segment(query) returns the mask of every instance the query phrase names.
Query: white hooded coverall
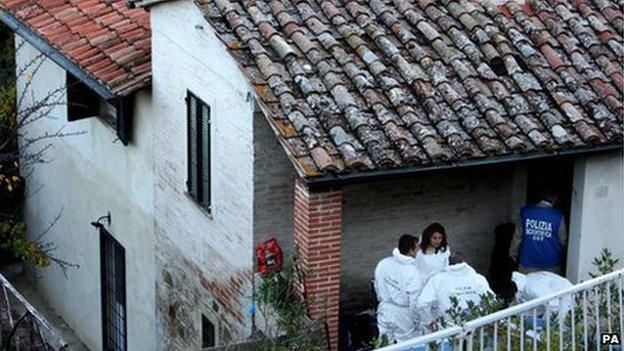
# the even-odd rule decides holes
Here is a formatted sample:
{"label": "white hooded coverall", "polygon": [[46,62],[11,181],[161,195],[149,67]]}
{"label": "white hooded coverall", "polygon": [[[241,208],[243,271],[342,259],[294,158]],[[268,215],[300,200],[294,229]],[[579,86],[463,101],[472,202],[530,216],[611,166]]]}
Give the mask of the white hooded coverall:
{"label": "white hooded coverall", "polygon": [[396,247],[391,256],[380,261],[375,270],[375,280],[374,285],[377,297],[380,302],[377,312],[377,322],[380,338],[385,334],[389,337],[390,341],[403,341],[418,336],[419,324],[416,304],[422,285],[418,272],[415,266],[415,258],[401,254]]}
{"label": "white hooded coverall", "polygon": [[[518,291],[516,296],[519,302],[525,302],[534,299],[547,296],[573,286],[573,284],[565,278],[551,272],[545,271],[540,271],[527,274],[527,275],[517,272],[512,272],[512,281],[516,284]],[[557,312],[562,315],[568,312],[572,305],[572,299],[569,295],[558,299],[554,299],[549,302],[548,306],[550,311]]]}
{"label": "white hooded coverall", "polygon": [[471,267],[466,262],[452,265],[431,276],[424,286],[418,299],[418,307],[421,319],[424,323],[429,324],[445,314],[452,307],[451,297],[456,297],[459,302],[459,306],[462,310],[468,308],[468,301],[479,303],[483,294],[494,294],[490,288],[486,278],[479,274]]}
{"label": "white hooded coverall", "polygon": [[416,260],[416,266],[419,272],[422,281],[424,285],[429,277],[438,272],[449,266],[449,260],[451,253],[450,247],[447,246],[444,251],[441,250],[436,253],[426,253],[422,251],[419,251]]}

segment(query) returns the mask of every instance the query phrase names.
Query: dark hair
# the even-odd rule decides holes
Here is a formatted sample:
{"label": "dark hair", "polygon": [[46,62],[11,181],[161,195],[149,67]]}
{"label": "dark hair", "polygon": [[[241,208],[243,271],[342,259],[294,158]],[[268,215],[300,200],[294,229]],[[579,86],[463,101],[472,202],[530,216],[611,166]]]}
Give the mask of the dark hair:
{"label": "dark hair", "polygon": [[549,202],[554,205],[559,201],[558,196],[556,192],[550,187],[546,186],[541,189],[540,194],[540,200],[543,200]]}
{"label": "dark hair", "polygon": [[446,232],[444,227],[439,223],[436,222],[429,225],[422,233],[422,239],[420,243],[421,251],[425,252],[430,243],[432,235],[437,232],[442,235],[442,240],[440,248],[436,248],[436,254],[439,250],[446,251],[448,245]]}
{"label": "dark hair", "polygon": [[450,257],[449,260],[449,264],[451,265],[465,262],[463,254],[459,251],[454,251]]}
{"label": "dark hair", "polygon": [[408,254],[410,250],[412,250],[416,248],[418,244],[418,240],[415,236],[407,234],[400,236],[398,247],[401,254],[406,255]]}

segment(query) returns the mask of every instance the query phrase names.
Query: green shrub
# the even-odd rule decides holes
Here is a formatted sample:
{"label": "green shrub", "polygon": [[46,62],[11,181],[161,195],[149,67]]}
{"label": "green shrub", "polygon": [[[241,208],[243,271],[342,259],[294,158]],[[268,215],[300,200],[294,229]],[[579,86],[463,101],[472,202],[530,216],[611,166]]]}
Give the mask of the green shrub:
{"label": "green shrub", "polygon": [[275,321],[276,325],[274,330],[268,330],[271,326],[265,326],[265,331],[267,335],[263,335],[261,340],[255,350],[297,350],[306,351],[325,350],[325,345],[321,328],[318,323],[313,322],[308,318],[306,306],[297,289],[302,286],[306,274],[300,267],[300,256],[296,249],[294,254],[287,259],[280,272],[270,271],[262,276],[262,283],[255,290],[254,299],[259,309],[264,316],[270,315]]}
{"label": "green shrub", "polygon": [[51,259],[44,246],[27,239],[25,236],[26,225],[23,221],[16,222],[8,220],[0,223],[0,248],[4,249],[13,253],[13,254],[21,259],[38,267],[46,267],[50,265]]}

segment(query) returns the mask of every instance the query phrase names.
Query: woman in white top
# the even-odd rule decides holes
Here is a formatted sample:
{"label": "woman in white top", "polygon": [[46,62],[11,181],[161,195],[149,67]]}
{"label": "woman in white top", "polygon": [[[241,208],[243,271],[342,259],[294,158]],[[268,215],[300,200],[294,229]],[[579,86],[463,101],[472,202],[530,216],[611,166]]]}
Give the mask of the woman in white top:
{"label": "woman in white top", "polygon": [[450,249],[448,245],[446,232],[443,226],[437,222],[430,225],[423,231],[420,243],[421,250],[417,254],[415,263],[423,283],[433,274],[445,268],[449,265]]}

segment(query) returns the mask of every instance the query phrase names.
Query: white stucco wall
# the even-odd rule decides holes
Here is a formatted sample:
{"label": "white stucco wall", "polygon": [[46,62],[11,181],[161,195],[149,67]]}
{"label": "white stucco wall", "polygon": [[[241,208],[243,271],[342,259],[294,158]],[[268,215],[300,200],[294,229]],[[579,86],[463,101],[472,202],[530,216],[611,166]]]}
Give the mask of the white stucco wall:
{"label": "white stucco wall", "polygon": [[571,211],[567,271],[568,278],[575,282],[588,278],[588,272],[593,270],[592,260],[599,255],[603,248],[610,249],[620,261],[620,268],[624,262],[624,216],[623,169],[622,151],[601,155],[578,158],[575,163],[573,191]]}
{"label": "white stucco wall", "polygon": [[[159,319],[158,329],[164,341],[161,349],[195,349],[201,346],[200,322],[202,313],[217,321],[220,341],[239,340],[249,336],[251,319],[246,311],[251,293],[252,240],[253,160],[253,100],[248,98],[248,85],[242,74],[193,1],[181,0],[160,4],[150,9],[152,23],[154,127],[155,159],[155,208],[157,247],[157,296]],[[211,146],[212,214],[207,214],[187,196],[187,131],[185,98],[187,89],[211,106]]]}
{"label": "white stucco wall", "polygon": [[[53,255],[79,265],[78,269],[68,268],[65,275],[57,265],[35,271],[32,277],[40,291],[75,331],[89,348],[98,351],[102,348],[99,232],[89,224],[110,211],[112,218],[111,232],[126,249],[127,318],[128,350],[146,350],[155,348],[155,323],[154,256],[152,206],[153,185],[152,142],[152,117],[150,109],[150,97],[148,92],[139,92],[136,98],[133,142],[125,148],[116,138],[116,132],[97,117],[71,123],[67,122],[67,110],[65,105],[55,107],[48,118],[41,119],[21,130],[32,137],[64,127],[64,132],[85,132],[81,135],[51,140],[52,148],[45,154],[51,162],[35,166],[27,182],[25,217],[30,238],[38,237],[60,211],[61,217],[44,238],[58,246]],[[24,107],[28,106],[31,92],[37,102],[50,91],[65,85],[65,71],[47,59],[37,73],[31,76],[32,84],[26,95]],[[18,66],[28,62],[37,55],[37,50],[25,44],[17,53]],[[22,91],[25,81],[19,80],[18,91]],[[36,147],[44,146],[48,142],[42,141]],[[26,175],[31,169],[22,169]]]}

